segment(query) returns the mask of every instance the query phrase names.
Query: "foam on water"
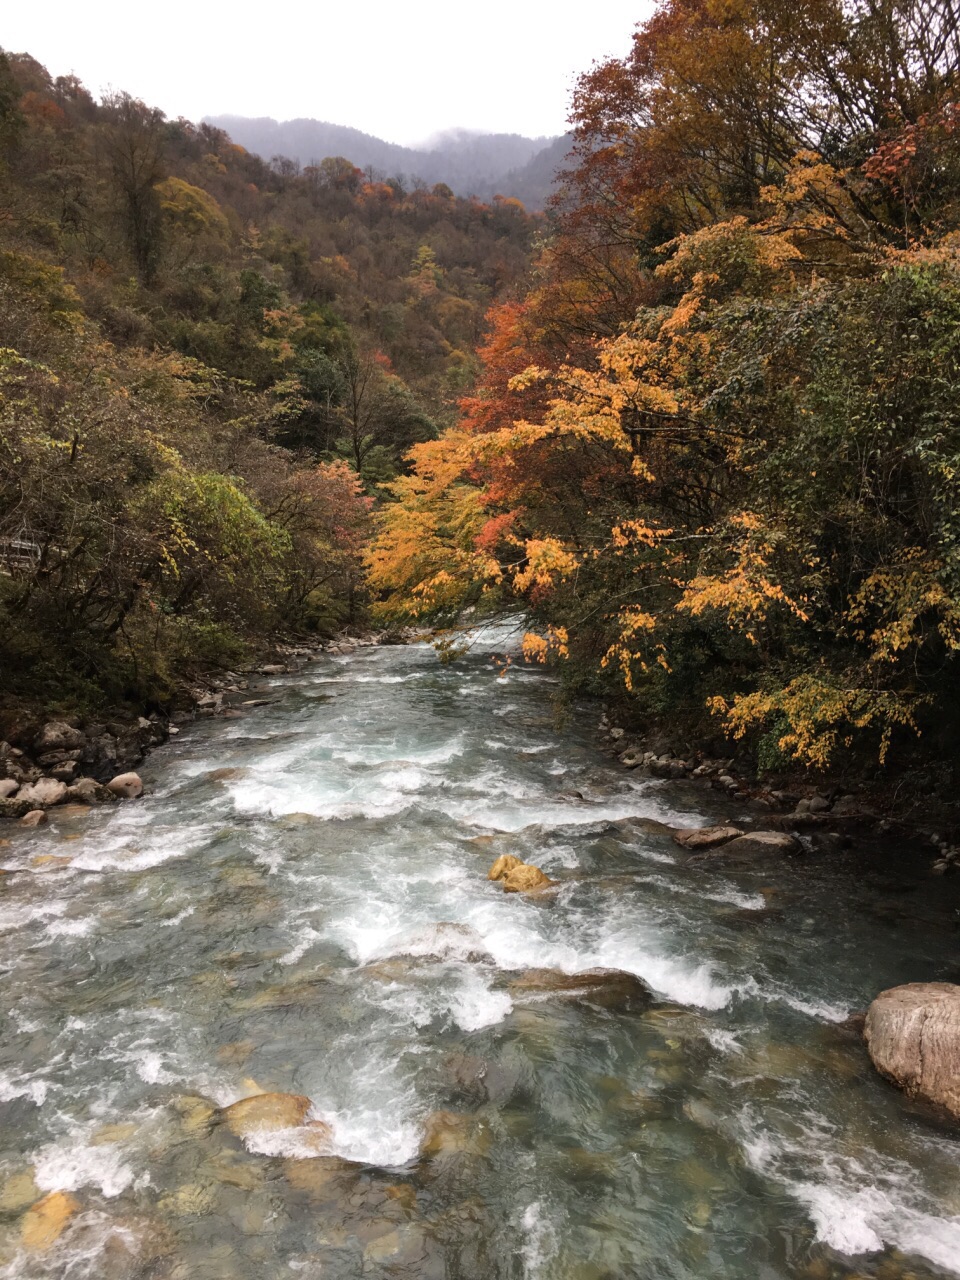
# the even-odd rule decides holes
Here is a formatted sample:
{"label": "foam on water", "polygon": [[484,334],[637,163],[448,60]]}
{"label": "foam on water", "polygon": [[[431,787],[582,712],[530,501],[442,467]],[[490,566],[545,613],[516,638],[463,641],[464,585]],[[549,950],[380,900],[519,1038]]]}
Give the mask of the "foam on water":
{"label": "foam on water", "polygon": [[[749,1162],[758,1172],[782,1185],[808,1212],[821,1242],[847,1255],[871,1254],[890,1246],[924,1258],[953,1274],[960,1275],[960,1215],[943,1215],[919,1185],[914,1171],[903,1162],[872,1152],[861,1157],[840,1151],[837,1137],[819,1117],[809,1114],[806,1125],[793,1131],[793,1137],[772,1130],[757,1114],[746,1116],[744,1150]],[[808,1176],[796,1176],[795,1170],[802,1168]]]}
{"label": "foam on water", "polygon": [[59,1142],[50,1144],[33,1154],[34,1180],[43,1192],[62,1191],[74,1192],[85,1186],[94,1186],[107,1198],[116,1197],[136,1183],[143,1187],[149,1180],[149,1174],[142,1174],[138,1179],[131,1167],[124,1161],[120,1150],[115,1144],[86,1145],[82,1131],[76,1130]]}
{"label": "foam on water", "polygon": [[117,871],[136,873],[158,866],[169,861],[188,857],[198,851],[215,834],[217,827],[211,824],[199,824],[192,827],[160,830],[145,806],[140,813],[112,823],[108,831],[98,831],[85,834],[71,850],[73,860],[70,871],[104,872]]}
{"label": "foam on water", "polygon": [[35,1106],[40,1107],[45,1103],[49,1089],[49,1083],[43,1079],[40,1073],[32,1074],[17,1074],[3,1071],[0,1075],[0,1101],[10,1101],[20,1098],[29,1099]]}
{"label": "foam on water", "polygon": [[488,979],[471,969],[445,966],[443,987],[389,984],[377,995],[378,1008],[393,1012],[401,1022],[422,1029],[437,1020],[453,1023],[465,1032],[474,1032],[501,1022],[512,1010],[513,1002],[505,992],[493,990]]}
{"label": "foam on water", "polygon": [[25,904],[12,903],[0,909],[0,932],[17,931],[38,921],[45,921],[52,917],[63,916],[71,906],[70,899],[56,899],[48,902]]}
{"label": "foam on water", "polygon": [[92,916],[69,920],[61,919],[49,924],[46,929],[46,933],[50,938],[63,937],[80,937],[87,936],[95,930],[100,922],[96,917]]}
{"label": "foam on water", "polygon": [[534,1201],[524,1210],[521,1221],[522,1239],[521,1256],[524,1280],[546,1280],[549,1275],[549,1267],[556,1254],[558,1245],[556,1230],[546,1214],[540,1201]]}

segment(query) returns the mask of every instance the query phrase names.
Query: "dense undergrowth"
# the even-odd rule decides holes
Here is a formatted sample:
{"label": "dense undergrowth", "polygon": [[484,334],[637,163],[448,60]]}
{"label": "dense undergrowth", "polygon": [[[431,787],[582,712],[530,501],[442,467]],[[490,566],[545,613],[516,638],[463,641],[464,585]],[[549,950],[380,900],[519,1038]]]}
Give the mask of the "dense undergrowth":
{"label": "dense undergrowth", "polygon": [[529,657],[558,660],[571,683],[616,697],[640,719],[653,717],[741,739],[763,768],[835,767],[856,758],[902,761],[919,740],[956,759],[960,628],[960,24],[948,0],[803,0],[665,0],[637,30],[628,56],[596,67],[580,80],[572,108],[578,146],[553,212],[553,230],[526,297],[497,308],[478,389],[455,427],[413,448],[413,471],[395,480],[369,563],[387,617],[454,619],[467,607],[493,610],[522,601],[536,624],[525,642]]}
{"label": "dense undergrowth", "polygon": [[73,77],[54,78],[26,55],[0,57],[0,695],[7,704],[32,700],[78,712],[110,702],[162,707],[185,674],[240,662],[244,653],[280,631],[311,629],[323,634],[363,619],[366,602],[361,555],[373,505],[412,444],[435,438],[454,418],[457,400],[472,383],[486,309],[525,272],[537,223],[516,201],[457,200],[446,187],[409,189],[374,180],[339,156],[303,170],[281,157],[268,165],[211,128],[173,120],[122,93],[96,102]]}

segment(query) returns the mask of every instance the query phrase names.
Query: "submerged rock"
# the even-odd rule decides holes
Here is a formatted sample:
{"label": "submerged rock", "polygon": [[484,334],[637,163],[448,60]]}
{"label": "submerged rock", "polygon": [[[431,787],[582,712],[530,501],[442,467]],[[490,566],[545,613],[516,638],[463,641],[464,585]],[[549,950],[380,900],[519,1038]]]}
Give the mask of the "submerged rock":
{"label": "submerged rock", "polygon": [[873,1064],[886,1077],[912,1097],[919,1097],[944,1109],[956,1120],[960,1120],[960,986],[950,983],[932,982],[906,984],[883,991],[869,1007],[863,1032]]}
{"label": "submerged rock", "polygon": [[340,1199],[354,1187],[363,1169],[362,1165],[334,1156],[319,1156],[311,1158],[284,1157],[281,1165],[284,1178],[295,1188],[320,1201]]}
{"label": "submerged rock", "polygon": [[473,1115],[444,1111],[437,1111],[428,1116],[425,1122],[425,1135],[421,1143],[420,1150],[421,1157],[430,1158],[458,1153],[484,1156],[490,1149],[492,1138],[489,1126],[483,1119]]}
{"label": "submerged rock", "polygon": [[63,1191],[54,1191],[41,1199],[30,1208],[24,1216],[21,1226],[21,1240],[24,1247],[30,1250],[43,1250],[49,1247],[59,1238],[67,1224],[80,1208],[79,1202],[70,1193]]}
{"label": "submerged rock", "polygon": [[458,922],[441,921],[417,933],[404,943],[398,944],[402,948],[394,958],[401,959],[406,958],[432,960],[458,960],[475,963],[492,960],[481,934],[471,926]]}
{"label": "submerged rock", "polygon": [[173,1101],[173,1107],[179,1113],[181,1128],[187,1134],[193,1136],[202,1136],[209,1132],[218,1110],[204,1098],[194,1095],[182,1095]]}
{"label": "submerged rock", "polygon": [[26,1208],[38,1200],[40,1192],[34,1179],[33,1169],[22,1171],[7,1178],[0,1192],[0,1212],[16,1212]]}
{"label": "submerged rock", "polygon": [[532,969],[511,980],[507,988],[513,996],[556,996],[560,998],[610,1009],[632,1010],[645,1010],[652,1002],[652,993],[642,979],[628,972],[614,969],[598,968],[571,974],[549,969]]}
{"label": "submerged rock", "polygon": [[33,828],[45,824],[48,820],[45,810],[39,809],[33,809],[25,813],[20,819],[20,825],[26,827]]}
{"label": "submerged rock", "polygon": [[673,834],[674,841],[683,847],[694,851],[714,848],[728,843],[738,837],[744,836],[742,830],[732,825],[722,825],[702,828],[685,828],[677,830]]}

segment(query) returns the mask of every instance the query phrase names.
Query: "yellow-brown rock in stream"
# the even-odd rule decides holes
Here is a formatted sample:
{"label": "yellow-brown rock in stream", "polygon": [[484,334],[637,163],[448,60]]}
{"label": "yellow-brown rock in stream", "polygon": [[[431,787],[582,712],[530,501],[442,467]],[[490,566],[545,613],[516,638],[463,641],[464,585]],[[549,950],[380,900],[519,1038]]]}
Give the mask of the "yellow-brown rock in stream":
{"label": "yellow-brown rock in stream", "polygon": [[493,881],[501,880],[511,871],[524,865],[521,860],[513,855],[507,854],[498,857],[488,872],[488,880]]}
{"label": "yellow-brown rock in stream", "polygon": [[21,1241],[25,1248],[32,1250],[44,1250],[54,1243],[61,1234],[69,1221],[79,1210],[80,1204],[70,1193],[62,1191],[54,1191],[41,1199],[30,1208],[24,1216],[21,1226]]}
{"label": "yellow-brown rock in stream", "polygon": [[240,1100],[223,1109],[221,1115],[229,1130],[236,1136],[242,1138],[256,1132],[270,1132],[303,1126],[312,1103],[306,1096],[281,1093],[261,1093]]}
{"label": "yellow-brown rock in stream", "polygon": [[420,1148],[421,1156],[431,1158],[458,1153],[484,1156],[490,1149],[492,1135],[488,1125],[476,1116],[446,1111],[437,1111],[428,1116],[425,1123],[425,1135]]}
{"label": "yellow-brown rock in stream", "polygon": [[503,887],[505,892],[529,892],[548,887],[553,883],[542,870],[535,866],[527,864],[521,864],[508,871],[503,878]]}

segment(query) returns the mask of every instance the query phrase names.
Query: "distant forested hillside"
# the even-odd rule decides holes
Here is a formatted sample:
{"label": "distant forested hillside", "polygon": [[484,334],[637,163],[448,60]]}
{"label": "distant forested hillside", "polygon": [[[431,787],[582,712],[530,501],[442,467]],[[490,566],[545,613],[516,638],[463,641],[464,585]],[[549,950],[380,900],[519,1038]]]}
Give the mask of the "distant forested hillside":
{"label": "distant forested hillside", "polygon": [[443,185],[406,187],[395,179],[372,180],[346,158],[328,157],[316,166],[269,165],[211,125],[175,120],[122,92],[96,101],[75,77],[53,77],[29,55],[0,55],[0,664],[3,700],[38,696],[69,709],[104,701],[162,704],[184,671],[236,660],[246,643],[285,627],[334,628],[362,608],[361,554],[371,501],[404,466],[405,452],[455,421],[458,401],[473,385],[486,311],[522,281],[538,224],[515,199],[465,200]]}
{"label": "distant forested hillside", "polygon": [[272,119],[222,115],[207,118],[206,122],[228,132],[232,138],[267,161],[284,156],[306,166],[332,155],[344,155],[361,168],[378,170],[379,178],[399,178],[405,186],[443,182],[459,195],[489,199],[497,194],[520,199],[532,210],[542,210],[554,187],[555,175],[571,145],[572,137],[530,139],[516,134],[480,134],[464,130],[452,130],[438,135],[421,148],[403,147],[351,128],[310,119],[299,119],[281,122]]}

